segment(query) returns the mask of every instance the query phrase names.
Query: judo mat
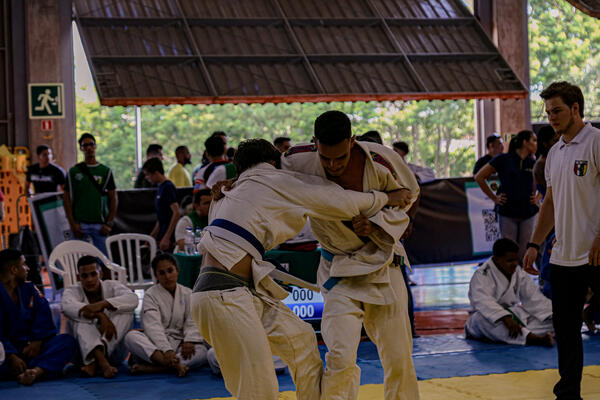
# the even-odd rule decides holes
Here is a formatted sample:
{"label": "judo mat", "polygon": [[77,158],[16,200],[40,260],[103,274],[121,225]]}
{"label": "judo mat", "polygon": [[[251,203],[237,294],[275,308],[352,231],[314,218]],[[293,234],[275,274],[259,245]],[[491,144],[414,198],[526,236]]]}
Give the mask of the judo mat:
{"label": "judo mat", "polygon": [[[415,339],[413,357],[423,399],[458,400],[482,399],[525,400],[552,399],[551,389],[557,379],[556,348],[526,347],[486,343],[465,339],[459,335],[433,335]],[[63,379],[39,382],[28,388],[9,381],[0,382],[0,399],[38,398],[68,400],[129,399],[151,400],[157,399],[231,399],[221,377],[213,375],[207,367],[193,372],[183,379],[172,375],[155,374],[139,376],[131,376],[123,365],[114,379],[106,380],[100,377],[83,378],[73,368]],[[383,399],[383,370],[374,345],[370,342],[362,342],[358,352],[358,364],[361,369],[361,383],[360,400]],[[584,335],[585,366],[583,388],[586,400],[600,400],[600,336]],[[294,399],[294,386],[289,374],[278,375],[282,399]],[[326,351],[325,346],[320,346],[321,356]]]}

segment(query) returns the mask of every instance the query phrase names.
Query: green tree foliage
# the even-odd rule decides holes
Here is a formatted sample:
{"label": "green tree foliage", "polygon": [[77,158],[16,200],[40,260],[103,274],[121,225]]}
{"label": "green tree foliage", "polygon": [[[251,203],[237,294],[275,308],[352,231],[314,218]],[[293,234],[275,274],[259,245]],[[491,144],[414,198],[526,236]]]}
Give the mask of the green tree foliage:
{"label": "green tree foliage", "polygon": [[532,119],[536,121],[546,118],[542,102],[539,96],[544,87],[555,81],[566,80],[581,87],[585,98],[585,115],[587,119],[600,119],[600,102],[597,97],[600,86],[600,21],[587,15],[573,7],[569,2],[562,0],[529,0],[529,29]]}
{"label": "green tree foliage", "polygon": [[[166,169],[175,162],[174,151],[178,145],[187,145],[192,153],[192,165],[198,165],[204,150],[204,141],[213,131],[220,130],[227,132],[230,146],[236,147],[242,140],[249,138],[263,138],[271,140],[278,136],[289,136],[294,143],[310,142],[312,136],[314,120],[322,112],[333,109],[341,110],[350,116],[355,134],[361,134],[369,130],[379,130],[387,145],[399,140],[407,141],[412,149],[407,158],[411,162],[432,167],[440,177],[468,175],[474,162],[473,133],[473,104],[465,101],[445,102],[426,102],[343,103],[238,105],[194,105],[142,107],[143,151],[151,143],[163,144],[164,162]],[[101,107],[97,103],[77,102],[77,125],[79,133],[89,131],[97,136],[97,152],[99,161],[113,167],[118,188],[132,188],[135,177],[135,131],[134,110],[130,107]]]}

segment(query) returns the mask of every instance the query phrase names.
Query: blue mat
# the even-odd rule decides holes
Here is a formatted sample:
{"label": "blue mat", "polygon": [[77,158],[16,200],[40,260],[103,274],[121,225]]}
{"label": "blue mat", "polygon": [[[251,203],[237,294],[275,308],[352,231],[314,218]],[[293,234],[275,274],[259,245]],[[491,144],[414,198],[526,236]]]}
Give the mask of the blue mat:
{"label": "blue mat", "polygon": [[[107,380],[99,377],[93,378],[82,378],[77,371],[71,370],[65,378],[59,380],[39,382],[31,387],[23,387],[14,382],[0,382],[0,399],[39,398],[67,400],[128,399],[148,400],[169,398],[174,399],[225,397],[229,396],[221,378],[214,375],[207,368],[197,371],[190,372],[186,378],[179,378],[173,375],[158,374],[139,376],[130,376],[124,365],[115,379]],[[422,380],[458,376],[480,375],[552,368],[557,368],[557,357],[555,348],[526,347],[485,343],[465,339],[457,335],[424,336],[415,340],[413,358],[418,378]],[[358,352],[358,364],[361,369],[361,384],[378,384],[383,382],[383,371],[374,345],[370,342],[362,342]],[[600,365],[600,336],[583,335],[584,339],[585,365]],[[278,376],[280,391],[295,390],[289,373]],[[322,345],[320,351],[323,359],[326,349]]]}

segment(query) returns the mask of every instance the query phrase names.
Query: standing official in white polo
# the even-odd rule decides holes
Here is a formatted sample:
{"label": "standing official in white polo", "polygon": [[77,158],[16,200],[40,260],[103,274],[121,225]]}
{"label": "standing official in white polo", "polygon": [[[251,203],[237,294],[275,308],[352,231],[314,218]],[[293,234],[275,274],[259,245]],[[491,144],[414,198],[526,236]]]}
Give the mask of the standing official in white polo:
{"label": "standing official in white polo", "polygon": [[551,273],[553,320],[558,352],[560,381],[553,387],[557,400],[579,400],[583,365],[583,351],[581,333],[583,309],[587,292],[590,286],[595,293],[600,293],[600,130],[583,122],[584,99],[580,88],[565,82],[555,82],[541,93],[549,120],[553,128],[561,137],[548,154],[545,169],[548,190],[537,220],[537,225],[527,249],[523,264],[527,272],[538,274],[532,265],[543,241],[554,225],[557,239],[550,261]]}

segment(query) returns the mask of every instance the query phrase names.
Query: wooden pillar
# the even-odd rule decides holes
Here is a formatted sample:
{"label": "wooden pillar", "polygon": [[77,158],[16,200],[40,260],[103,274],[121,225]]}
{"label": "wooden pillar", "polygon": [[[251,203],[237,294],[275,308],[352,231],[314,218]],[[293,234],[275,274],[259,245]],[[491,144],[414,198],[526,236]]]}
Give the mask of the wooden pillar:
{"label": "wooden pillar", "polygon": [[32,153],[32,162],[35,162],[35,150],[38,145],[44,144],[50,146],[53,150],[56,163],[66,169],[75,164],[77,155],[76,138],[76,126],[73,52],[71,10],[71,0],[25,0],[26,38],[26,57],[27,83],[62,83],[64,87],[64,119],[53,119],[53,130],[43,132],[41,120],[28,118],[29,147]]}
{"label": "wooden pillar", "polygon": [[[527,0],[474,0],[474,11],[482,26],[499,50],[502,55],[528,90],[530,85],[527,8]],[[530,96],[522,100],[481,100],[476,102],[477,152],[478,157],[485,153],[485,138],[495,132],[504,135],[518,132],[523,129],[531,129]]]}
{"label": "wooden pillar", "polygon": [[[530,86],[528,32],[527,9],[527,0],[497,0],[494,2],[495,8],[495,20],[497,35],[497,46],[503,56],[528,90]],[[507,100],[499,102],[499,112],[498,117],[500,134],[516,133],[524,129],[531,129],[531,123],[530,100],[528,95],[527,98],[520,100]]]}

